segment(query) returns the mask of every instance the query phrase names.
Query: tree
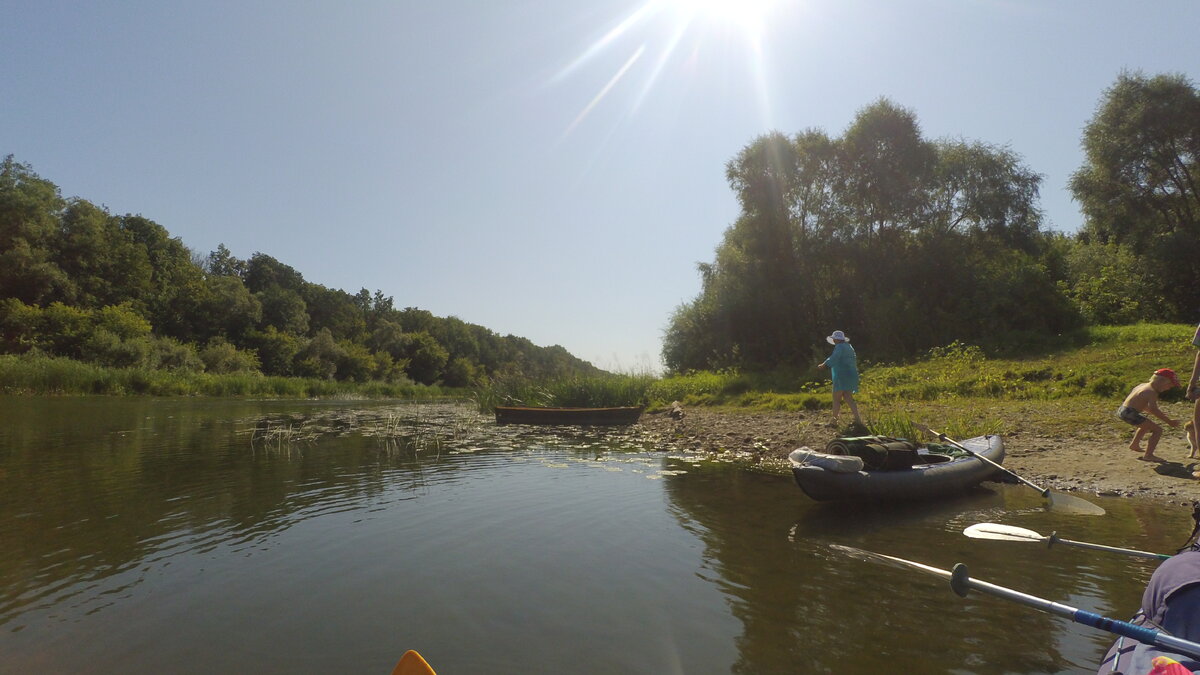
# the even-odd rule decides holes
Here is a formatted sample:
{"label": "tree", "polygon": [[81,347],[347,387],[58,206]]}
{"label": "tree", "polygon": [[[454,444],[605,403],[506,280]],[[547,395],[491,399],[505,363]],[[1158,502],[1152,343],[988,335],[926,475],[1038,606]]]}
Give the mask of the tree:
{"label": "tree", "polygon": [[675,310],[664,337],[663,359],[670,370],[730,367],[771,368],[784,364],[809,367],[813,348],[834,327],[848,331],[875,358],[904,358],[956,339],[986,340],[1006,330],[1058,331],[1079,319],[1055,282],[1059,278],[1039,260],[1046,246],[1037,199],[1041,179],[1007,149],[981,143],[924,140],[914,113],[883,99],[861,110],[840,139],[810,129],[790,139],[776,132],[751,141],[727,166],[727,177],[742,211],[725,233],[711,263],[700,264],[701,296]]}
{"label": "tree", "polygon": [[322,327],[297,356],[296,373],[301,376],[325,379],[333,379],[337,373],[339,361],[345,359],[347,354],[335,341],[329,329]]}
{"label": "tree", "polygon": [[210,275],[221,276],[232,276],[241,278],[245,276],[248,267],[246,262],[236,258],[223,243],[218,245],[217,251],[210,252],[205,262],[205,269]]}
{"label": "tree", "polygon": [[16,162],[11,154],[0,163],[0,296],[16,298],[28,303],[42,304],[59,295],[69,283],[67,276],[53,260],[53,249],[56,243],[59,219],[66,206],[57,186],[41,178],[27,165]]}
{"label": "tree", "polygon": [[144,314],[156,303],[153,280],[155,274],[146,245],[133,240],[130,231],[122,228],[122,220],[84,200],[73,200],[62,215],[60,240],[56,256],[58,264],[71,280],[70,290],[61,299],[69,304],[92,308],[131,301]]}
{"label": "tree", "polygon": [[424,384],[434,384],[441,376],[449,358],[448,352],[430,334],[423,332],[405,334],[405,356],[409,362],[407,374],[414,381]]}
{"label": "tree", "polygon": [[1200,93],[1184,75],[1148,75],[1126,72],[1107,90],[1084,133],[1085,163],[1072,177],[1071,188],[1086,217],[1084,236],[1102,243],[1112,242],[1129,247],[1137,255],[1153,261],[1154,291],[1165,299],[1169,313],[1161,319],[1191,321],[1200,302],[1200,267],[1195,264],[1200,252]]}
{"label": "tree", "polygon": [[925,205],[925,190],[933,174],[937,157],[934,146],[923,139],[914,113],[884,98],[860,111],[842,139],[845,185],[841,199],[853,210],[857,217],[850,221],[867,237],[886,228],[907,228],[914,224],[916,216]]}
{"label": "tree", "polygon": [[272,326],[283,332],[299,335],[303,335],[307,333],[309,326],[309,318],[306,305],[300,294],[295,291],[272,285],[256,294],[262,305],[262,321],[265,326]]}
{"label": "tree", "polygon": [[247,262],[244,278],[246,286],[253,292],[260,292],[271,286],[277,286],[299,292],[303,290],[306,283],[298,271],[268,255],[256,251]]}

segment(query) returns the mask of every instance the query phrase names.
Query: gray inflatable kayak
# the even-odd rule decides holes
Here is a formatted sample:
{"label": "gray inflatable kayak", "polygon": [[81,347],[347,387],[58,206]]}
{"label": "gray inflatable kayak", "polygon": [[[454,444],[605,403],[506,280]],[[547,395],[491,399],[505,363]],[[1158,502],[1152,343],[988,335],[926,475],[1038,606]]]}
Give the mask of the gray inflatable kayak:
{"label": "gray inflatable kayak", "polygon": [[[919,449],[913,467],[893,470],[869,470],[851,461],[857,458],[819,453],[801,447],[789,455],[796,483],[808,496],[817,501],[877,501],[933,499],[962,492],[999,473],[996,468],[972,456],[955,457]],[[1005,455],[1001,436],[989,435],[969,439],[962,442],[964,446],[996,463],[1002,463]]]}

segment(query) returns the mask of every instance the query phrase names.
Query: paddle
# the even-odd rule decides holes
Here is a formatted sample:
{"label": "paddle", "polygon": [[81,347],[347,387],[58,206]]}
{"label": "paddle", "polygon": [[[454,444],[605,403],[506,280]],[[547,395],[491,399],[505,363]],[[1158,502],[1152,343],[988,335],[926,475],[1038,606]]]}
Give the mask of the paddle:
{"label": "paddle", "polygon": [[1158,646],[1196,658],[1200,658],[1200,643],[1185,640],[1154,630],[1123,621],[1113,619],[983,581],[970,578],[966,566],[960,562],[950,571],[895,557],[840,545],[830,545],[835,549],[857,558],[903,568],[917,569],[949,580],[952,589],[963,598],[972,589],[1019,603],[1041,611],[1069,619],[1077,623],[1133,639],[1146,644]]}
{"label": "paddle", "polygon": [[1023,484],[1034,489],[1044,498],[1048,500],[1051,508],[1057,511],[1079,515],[1103,515],[1107,512],[1101,507],[1081,498],[1061,493],[1055,493],[1032,482],[986,457],[981,455],[942,433],[922,424],[914,423],[914,427],[926,434],[933,436],[966,452],[970,455],[982,461],[1011,476]]}
{"label": "paddle", "polygon": [[392,675],[436,675],[435,671],[429,665],[419,653],[414,650],[410,650],[404,653],[392,672]]}
{"label": "paddle", "polygon": [[1119,553],[1131,556],[1162,560],[1169,559],[1170,555],[1102,545],[1059,538],[1055,532],[1048,536],[1044,536],[1032,530],[1018,527],[994,523],[979,523],[967,527],[962,533],[971,538],[1010,541],[1035,542],[1045,542],[1050,547],[1057,543],[1081,548]]}

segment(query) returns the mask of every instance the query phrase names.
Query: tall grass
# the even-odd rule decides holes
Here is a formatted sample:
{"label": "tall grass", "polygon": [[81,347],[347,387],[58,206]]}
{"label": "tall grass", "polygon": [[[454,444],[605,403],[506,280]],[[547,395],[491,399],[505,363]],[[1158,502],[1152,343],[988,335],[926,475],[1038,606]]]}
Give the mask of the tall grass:
{"label": "tall grass", "polygon": [[535,381],[517,377],[496,378],[475,388],[473,396],[481,411],[488,411],[499,405],[569,407],[612,407],[646,405],[649,401],[649,389],[657,381],[653,375],[604,375],[588,377],[574,377]]}
{"label": "tall grass", "polygon": [[0,355],[0,392],[14,394],[85,395],[89,394],[174,396],[191,395],[228,397],[247,396],[289,398],[367,397],[374,398],[431,398],[465,396],[465,391],[432,386],[375,382],[359,383],[303,378],[269,377],[247,373],[217,374],[140,369],[107,368],[69,359],[43,356]]}

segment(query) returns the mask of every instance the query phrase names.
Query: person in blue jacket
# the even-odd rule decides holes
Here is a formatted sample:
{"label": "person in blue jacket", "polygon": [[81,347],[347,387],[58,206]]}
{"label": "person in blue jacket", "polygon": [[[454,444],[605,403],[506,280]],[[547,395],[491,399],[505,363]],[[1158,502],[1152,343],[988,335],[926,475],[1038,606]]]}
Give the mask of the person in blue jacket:
{"label": "person in blue jacket", "polygon": [[827,367],[831,370],[833,395],[832,411],[833,425],[837,425],[843,399],[852,411],[856,425],[862,426],[858,408],[853,396],[859,389],[859,376],[856,361],[856,354],[848,339],[842,330],[836,330],[825,339],[835,347],[832,353],[824,362],[818,364],[818,369]]}

